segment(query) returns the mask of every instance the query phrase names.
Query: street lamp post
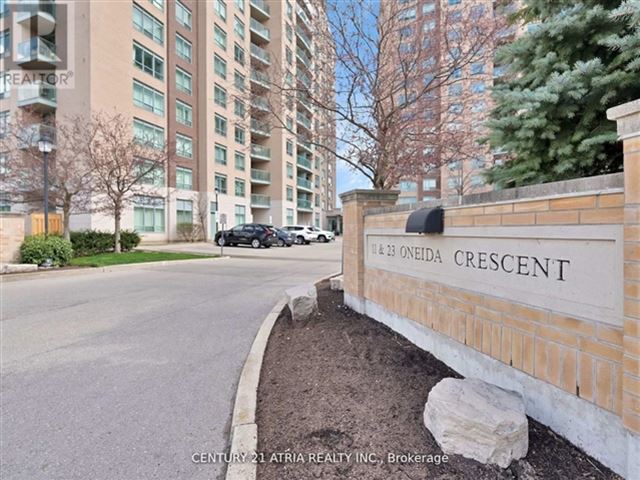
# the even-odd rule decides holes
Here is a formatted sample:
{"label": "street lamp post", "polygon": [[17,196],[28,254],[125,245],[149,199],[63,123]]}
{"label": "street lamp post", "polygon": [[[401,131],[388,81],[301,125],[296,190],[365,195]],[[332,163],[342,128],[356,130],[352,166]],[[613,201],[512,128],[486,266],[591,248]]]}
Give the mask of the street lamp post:
{"label": "street lamp post", "polygon": [[219,189],[216,187],[214,191],[215,191],[215,203],[216,223],[216,233],[218,232],[219,212],[219,208],[218,197]]}
{"label": "street lamp post", "polygon": [[41,136],[38,142],[38,149],[43,155],[43,175],[44,179],[43,183],[44,193],[44,225],[45,237],[49,232],[49,193],[48,160],[48,155],[53,149],[53,144],[50,138],[46,134]]}

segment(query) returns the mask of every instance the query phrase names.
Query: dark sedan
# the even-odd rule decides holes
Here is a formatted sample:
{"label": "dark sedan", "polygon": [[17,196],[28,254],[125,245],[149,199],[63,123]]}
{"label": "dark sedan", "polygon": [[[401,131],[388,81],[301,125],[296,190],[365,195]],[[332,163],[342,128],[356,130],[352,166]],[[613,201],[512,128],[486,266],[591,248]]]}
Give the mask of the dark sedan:
{"label": "dark sedan", "polygon": [[290,247],[294,244],[294,239],[293,235],[289,232],[285,230],[275,227],[271,225],[266,225],[264,226],[275,231],[277,240],[276,242],[279,247]]}
{"label": "dark sedan", "polygon": [[263,246],[268,248],[277,241],[276,233],[274,229],[258,224],[243,224],[234,227],[229,230],[221,231],[216,233],[214,240],[218,245],[233,246],[244,244],[249,245],[254,248],[259,248]]}

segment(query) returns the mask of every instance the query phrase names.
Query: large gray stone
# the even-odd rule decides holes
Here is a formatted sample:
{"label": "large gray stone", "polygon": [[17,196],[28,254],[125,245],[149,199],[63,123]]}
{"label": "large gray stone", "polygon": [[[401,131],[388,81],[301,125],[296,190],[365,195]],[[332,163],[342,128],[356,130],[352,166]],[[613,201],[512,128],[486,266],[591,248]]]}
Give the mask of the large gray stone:
{"label": "large gray stone", "polygon": [[304,321],[318,309],[317,296],[316,288],[314,284],[305,284],[291,288],[286,291],[287,301],[290,310],[292,314],[292,318],[294,322]]}
{"label": "large gray stone", "polygon": [[343,275],[338,275],[340,276],[332,277],[330,280],[330,289],[336,291],[343,291]]}
{"label": "large gray stone", "polygon": [[448,454],[458,454],[485,464],[491,463],[506,469],[512,461],[525,457],[528,449],[528,423],[522,398],[515,392],[506,390],[477,379],[462,379],[446,378],[438,383],[430,392],[424,413],[424,423],[432,434],[443,451]]}
{"label": "large gray stone", "polygon": [[0,274],[23,273],[30,272],[34,272],[38,270],[38,266],[34,264],[0,264]]}

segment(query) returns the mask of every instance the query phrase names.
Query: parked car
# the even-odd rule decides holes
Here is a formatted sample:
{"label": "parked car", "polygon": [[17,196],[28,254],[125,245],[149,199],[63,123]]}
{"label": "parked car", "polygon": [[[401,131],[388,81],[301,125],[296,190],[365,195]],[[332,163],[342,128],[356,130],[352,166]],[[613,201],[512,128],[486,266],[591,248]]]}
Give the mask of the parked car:
{"label": "parked car", "polygon": [[266,225],[264,226],[271,229],[276,232],[276,244],[280,247],[291,247],[294,242],[294,236],[289,232],[283,229],[275,227],[271,225]]}
{"label": "parked car", "polygon": [[277,243],[277,239],[275,230],[260,224],[241,224],[228,230],[217,232],[214,238],[215,244],[233,246],[244,244],[250,245],[254,248],[259,248],[263,246],[268,249],[272,244]]}
{"label": "parked car", "polygon": [[281,228],[284,230],[290,232],[293,236],[296,244],[308,244],[312,241],[317,241],[317,234],[311,226],[295,225],[288,225]]}
{"label": "parked car", "polygon": [[325,243],[330,241],[335,240],[335,236],[334,232],[323,230],[316,227],[311,227],[313,230],[317,235],[316,239],[318,242]]}

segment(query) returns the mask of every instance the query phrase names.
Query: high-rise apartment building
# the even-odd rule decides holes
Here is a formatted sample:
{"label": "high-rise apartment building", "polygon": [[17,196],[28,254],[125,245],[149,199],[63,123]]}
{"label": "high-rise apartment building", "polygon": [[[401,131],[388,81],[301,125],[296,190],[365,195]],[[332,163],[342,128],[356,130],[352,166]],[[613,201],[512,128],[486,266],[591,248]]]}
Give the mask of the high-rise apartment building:
{"label": "high-rise apartment building", "polygon": [[[417,48],[423,50],[417,66],[425,82],[433,81],[434,76],[448,77],[443,83],[415,104],[416,120],[427,127],[438,128],[451,137],[457,130],[464,139],[459,142],[466,145],[457,159],[453,150],[445,158],[437,150],[431,154],[438,156],[433,163],[439,167],[426,172],[423,178],[405,178],[398,186],[401,192],[399,203],[411,203],[440,197],[447,198],[490,190],[490,186],[485,184],[482,171],[503,160],[501,153],[491,151],[488,145],[476,142],[487,134],[484,124],[492,107],[490,91],[492,85],[504,74],[504,68],[494,64],[495,49],[502,43],[511,40],[517,31],[513,28],[507,28],[495,19],[503,18],[506,11],[514,7],[508,3],[489,0],[387,0],[397,3],[400,9],[398,16],[400,20],[398,31],[400,53]],[[474,52],[474,43],[477,39],[478,29],[494,28],[489,39],[485,30],[481,48]],[[460,57],[459,66],[450,69]],[[425,144],[425,151],[434,147]]]}
{"label": "high-rise apartment building", "polygon": [[[0,27],[3,57],[0,120],[10,122],[14,112],[24,111],[33,119],[34,129],[45,131],[50,119],[102,111],[119,113],[130,119],[133,133],[147,140],[156,138],[158,143],[175,142],[176,152],[163,175],[154,177],[145,195],[137,195],[123,217],[123,227],[140,231],[146,241],[178,240],[177,224],[201,221],[206,225],[206,235],[211,238],[225,216],[227,227],[251,221],[278,225],[296,223],[325,226],[325,212],[335,208],[335,157],[316,151],[311,142],[322,131],[335,130],[332,119],[315,110],[302,99],[280,107],[277,117],[287,119],[289,128],[279,128],[269,96],[279,72],[288,72],[309,88],[322,89],[327,98],[333,98],[333,67],[314,70],[314,60],[330,49],[327,36],[313,34],[327,28],[323,0],[211,0],[154,0],[69,2],[65,1],[5,2]],[[61,61],[72,74],[73,87],[49,85],[45,77],[31,84],[15,85],[12,80],[31,71],[59,72]],[[73,215],[72,228],[110,229],[114,220],[97,212]],[[5,208],[18,208],[5,198]]]}

